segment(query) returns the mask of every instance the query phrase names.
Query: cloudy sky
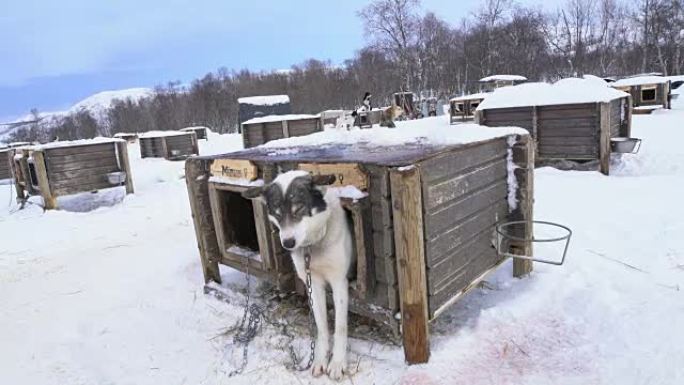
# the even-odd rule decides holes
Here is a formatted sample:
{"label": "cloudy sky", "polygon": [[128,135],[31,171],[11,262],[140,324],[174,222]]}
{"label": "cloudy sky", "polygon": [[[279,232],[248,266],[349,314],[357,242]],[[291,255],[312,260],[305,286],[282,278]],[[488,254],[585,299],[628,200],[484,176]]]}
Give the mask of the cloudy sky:
{"label": "cloudy sky", "polygon": [[[99,1],[95,0],[4,0],[0,12],[0,121],[25,114],[34,106],[41,111],[61,110],[98,91],[162,84],[174,80],[188,82],[218,68],[265,70],[286,68],[312,57],[339,63],[352,56],[364,44],[363,29],[356,12],[368,2],[364,0],[330,1],[312,0],[285,1],[179,0],[150,1],[138,0]],[[478,0],[422,0],[423,8],[434,12],[447,21],[455,23],[481,5]]]}

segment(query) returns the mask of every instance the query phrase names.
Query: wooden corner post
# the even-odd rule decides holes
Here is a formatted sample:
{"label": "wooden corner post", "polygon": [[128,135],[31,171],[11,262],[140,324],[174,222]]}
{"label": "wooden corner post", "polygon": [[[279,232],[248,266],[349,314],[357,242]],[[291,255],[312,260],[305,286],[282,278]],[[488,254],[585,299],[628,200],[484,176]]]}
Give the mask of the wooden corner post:
{"label": "wooden corner post", "polygon": [[45,159],[43,151],[37,150],[31,153],[33,159],[36,176],[41,195],[44,201],[44,209],[56,209],[57,207],[56,197],[54,197],[51,191],[47,174]]}
{"label": "wooden corner post", "polygon": [[599,164],[600,162],[599,171],[605,175],[609,175],[610,161],[610,152],[611,154],[610,141],[611,134],[610,125],[610,112],[611,106],[609,102],[607,103],[599,103],[600,129],[599,136],[600,134],[599,145]]}
{"label": "wooden corner post", "polygon": [[[517,142],[513,148],[513,161],[517,167],[514,171],[518,186],[516,197],[518,203],[516,208],[511,214],[511,220],[518,221],[525,221],[526,225],[515,229],[514,235],[520,238],[531,239],[533,236],[533,227],[532,222],[533,218],[534,188],[535,144],[535,140],[528,136],[519,136]],[[513,258],[513,276],[520,278],[530,273],[533,269],[533,261],[526,259]],[[510,253],[520,255],[533,256],[533,246],[531,241],[526,242],[511,242],[510,247]]]}
{"label": "wooden corner post", "polygon": [[188,190],[188,197],[190,201],[191,212],[198,244],[204,278],[206,283],[213,281],[220,283],[221,279],[218,262],[220,260],[221,254],[217,241],[216,234],[214,226],[208,187],[209,175],[209,167],[206,160],[193,158],[189,158],[185,163],[186,182]]}
{"label": "wooden corner post", "polygon": [[406,360],[409,364],[426,363],[429,358],[429,349],[428,306],[423,217],[423,209],[420,170],[415,167],[394,169],[390,170],[391,189],[393,212],[393,222],[400,303],[403,344]]}
{"label": "wooden corner post", "polygon": [[122,170],[125,172],[125,182],[126,194],[130,194],[134,193],[134,187],[132,179],[132,174],[129,159],[126,140],[121,142],[117,143],[116,142],[118,154]]}

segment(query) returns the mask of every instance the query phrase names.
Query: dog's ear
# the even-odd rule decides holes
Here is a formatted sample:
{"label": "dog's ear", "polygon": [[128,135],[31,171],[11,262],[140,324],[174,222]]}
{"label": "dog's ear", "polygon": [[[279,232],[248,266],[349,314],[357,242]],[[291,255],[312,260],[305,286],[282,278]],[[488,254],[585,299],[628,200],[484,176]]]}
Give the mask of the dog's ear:
{"label": "dog's ear", "polygon": [[265,190],[264,186],[255,186],[257,187],[252,187],[242,192],[242,197],[248,199],[257,199],[262,198],[262,196]]}
{"label": "dog's ear", "polygon": [[312,175],[312,183],[317,186],[325,186],[333,184],[336,180],[336,176],[332,174],[322,175],[323,174],[318,174],[316,175]]}

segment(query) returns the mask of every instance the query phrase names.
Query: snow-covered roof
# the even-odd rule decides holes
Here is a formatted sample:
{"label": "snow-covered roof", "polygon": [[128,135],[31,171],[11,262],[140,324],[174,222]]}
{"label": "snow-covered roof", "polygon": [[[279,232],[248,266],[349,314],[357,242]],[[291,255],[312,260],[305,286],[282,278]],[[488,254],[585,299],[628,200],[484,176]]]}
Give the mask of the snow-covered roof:
{"label": "snow-covered roof", "polygon": [[479,80],[480,82],[501,81],[526,81],[527,79],[526,77],[518,75],[492,75],[483,78]]}
{"label": "snow-covered roof", "polygon": [[499,88],[493,92],[478,106],[478,110],[497,108],[567,104],[599,102],[607,102],[619,98],[627,96],[627,93],[611,88],[608,83],[576,78],[568,78],[560,80],[553,84],[545,83],[525,83],[515,86]]}
{"label": "snow-covered roof", "polygon": [[116,138],[122,137],[129,136],[135,136],[139,135],[136,133],[120,132],[115,134],[112,136]]}
{"label": "snow-covered roof", "polygon": [[307,135],[287,138],[271,141],[261,145],[268,148],[288,148],[304,146],[314,146],[340,144],[347,144],[351,145],[359,143],[380,147],[385,146],[405,145],[411,143],[419,143],[429,145],[452,145],[476,142],[512,135],[528,135],[527,131],[518,127],[487,127],[474,124],[460,124],[456,130],[449,124],[449,120],[443,116],[415,120],[401,121],[396,122],[396,128],[390,128],[375,126],[369,129],[341,130],[328,130]]}
{"label": "snow-covered roof", "polygon": [[655,84],[660,84],[668,82],[668,78],[660,76],[642,76],[638,77],[634,77],[621,79],[616,81],[612,83],[612,86],[617,87],[624,87],[640,85]]}
{"label": "snow-covered roof", "polygon": [[41,150],[57,148],[76,146],[86,145],[90,145],[106,143],[114,143],[125,142],[124,140],[116,138],[97,137],[92,139],[86,139],[67,141],[57,141],[33,146],[32,148],[36,150]]}
{"label": "snow-covered roof", "polygon": [[266,96],[258,96],[244,97],[238,98],[238,103],[242,104],[261,105],[267,105],[286,104],[290,102],[289,96],[285,95],[270,95]]}
{"label": "snow-covered roof", "polygon": [[203,130],[207,130],[208,128],[204,126],[193,126],[191,127],[186,127],[179,130],[182,131],[186,131]]}
{"label": "snow-covered roof", "polygon": [[162,137],[171,136],[190,135],[190,134],[186,132],[176,131],[149,131],[139,135],[139,138],[143,138]]}
{"label": "snow-covered roof", "polygon": [[490,93],[492,92],[481,92],[483,93],[478,93],[466,95],[464,95],[456,97],[450,99],[450,101],[461,101],[472,100],[483,99],[492,94]]}
{"label": "snow-covered roof", "polygon": [[289,114],[287,115],[269,115],[267,116],[254,118],[244,122],[241,124],[252,124],[273,122],[294,120],[307,119],[319,118],[319,115],[299,114]]}

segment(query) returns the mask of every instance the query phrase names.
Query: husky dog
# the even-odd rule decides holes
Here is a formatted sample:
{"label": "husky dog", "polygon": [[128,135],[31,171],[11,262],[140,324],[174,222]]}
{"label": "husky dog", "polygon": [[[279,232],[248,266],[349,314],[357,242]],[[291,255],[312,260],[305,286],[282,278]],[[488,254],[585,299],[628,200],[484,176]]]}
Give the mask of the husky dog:
{"label": "husky dog", "polygon": [[[269,219],[279,230],[282,246],[290,252],[298,276],[306,283],[305,254],[310,253],[310,263],[313,312],[317,330],[317,337],[313,365],[311,369],[313,376],[319,376],[325,371],[333,380],[340,380],[346,370],[348,291],[347,274],[353,259],[352,237],[347,218],[336,191],[322,187],[334,183],[335,177],[331,175],[324,176],[318,175],[314,176],[304,171],[290,171],[280,175],[269,185],[250,188],[243,193],[244,198],[262,200],[267,206]],[[328,361],[329,345],[329,336],[326,305],[326,284],[330,284],[332,289],[335,312],[334,344],[330,361]]]}

